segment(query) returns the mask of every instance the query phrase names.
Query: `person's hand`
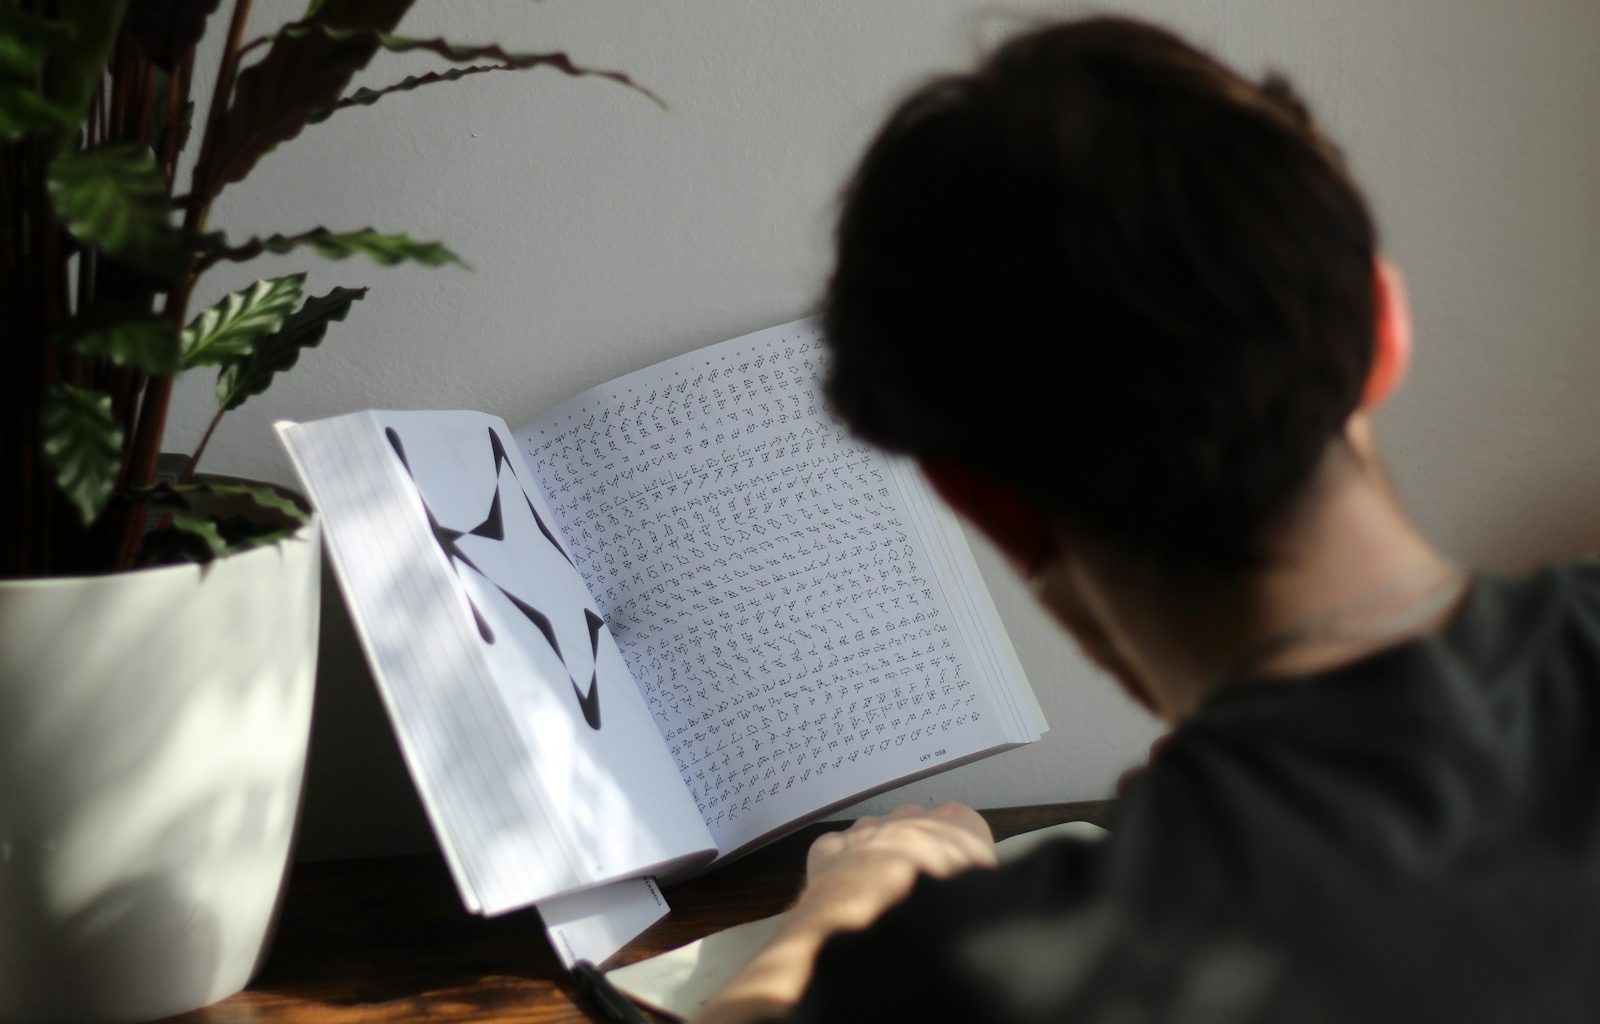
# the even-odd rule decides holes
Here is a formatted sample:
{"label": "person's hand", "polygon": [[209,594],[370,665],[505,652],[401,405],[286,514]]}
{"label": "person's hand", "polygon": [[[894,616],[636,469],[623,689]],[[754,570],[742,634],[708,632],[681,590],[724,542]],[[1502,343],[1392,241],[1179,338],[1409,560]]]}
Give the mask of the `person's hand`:
{"label": "person's hand", "polygon": [[823,834],[813,844],[808,855],[806,885],[775,936],[738,976],[702,1010],[696,1024],[735,1024],[781,1013],[797,1001],[811,973],[812,965],[823,942],[836,932],[863,928],[908,894],[920,874],[944,878],[974,867],[991,867],[997,862],[991,832],[985,820],[969,807],[951,802],[936,808],[904,805],[883,816],[861,818],[845,829]]}
{"label": "person's hand", "polygon": [[824,917],[834,926],[830,930],[864,926],[908,893],[921,873],[942,879],[972,867],[992,867],[996,862],[992,833],[984,819],[972,808],[954,802],[930,809],[914,805],[901,805],[885,816],[860,818],[846,829],[821,835],[812,845],[807,860],[807,884],[794,910],[803,914]]}

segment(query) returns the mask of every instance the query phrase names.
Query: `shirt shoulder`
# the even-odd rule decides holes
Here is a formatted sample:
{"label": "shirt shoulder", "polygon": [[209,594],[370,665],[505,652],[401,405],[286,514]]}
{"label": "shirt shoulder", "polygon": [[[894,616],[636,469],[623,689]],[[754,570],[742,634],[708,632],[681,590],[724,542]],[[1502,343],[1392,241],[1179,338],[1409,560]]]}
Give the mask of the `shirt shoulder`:
{"label": "shirt shoulder", "polygon": [[[1419,1021],[1447,1005],[1453,1020],[1590,1019],[1600,997],[1576,962],[1600,949],[1600,565],[1571,563],[1519,580],[1479,577],[1458,617],[1439,636],[1395,647],[1331,674],[1241,688],[1181,727],[1118,803],[1108,841],[1054,844],[1011,866],[923,884],[870,929],[830,940],[794,1020],[977,1019],[1027,1024],[1050,1020]],[[1442,1002],[1432,984],[1447,974],[1456,994]],[[1515,1017],[1536,996],[1550,1012]],[[1539,936],[1565,935],[1559,950]]]}

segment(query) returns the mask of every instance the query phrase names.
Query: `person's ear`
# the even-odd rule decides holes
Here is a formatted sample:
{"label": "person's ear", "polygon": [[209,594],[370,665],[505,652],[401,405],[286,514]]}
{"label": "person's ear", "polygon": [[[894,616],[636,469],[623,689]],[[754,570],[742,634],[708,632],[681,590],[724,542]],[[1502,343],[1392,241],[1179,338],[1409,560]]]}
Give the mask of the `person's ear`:
{"label": "person's ear", "polygon": [[1373,281],[1375,304],[1374,355],[1359,407],[1365,411],[1375,410],[1397,390],[1408,369],[1412,353],[1412,322],[1403,280],[1397,267],[1381,255],[1375,258]]}
{"label": "person's ear", "polygon": [[940,458],[923,457],[918,459],[919,466],[937,494],[958,512],[970,520],[1027,574],[1035,572],[1051,552],[1051,522],[1048,516],[1009,486],[963,464]]}

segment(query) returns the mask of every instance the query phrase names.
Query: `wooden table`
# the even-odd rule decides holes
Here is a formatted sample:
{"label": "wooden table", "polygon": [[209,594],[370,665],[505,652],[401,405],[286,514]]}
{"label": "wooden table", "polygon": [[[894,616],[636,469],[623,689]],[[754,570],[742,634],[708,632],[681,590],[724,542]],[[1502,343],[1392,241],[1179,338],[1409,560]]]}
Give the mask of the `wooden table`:
{"label": "wooden table", "polygon": [[[199,1011],[167,1019],[166,1024],[360,1024],[449,1021],[533,1024],[601,1019],[575,990],[549,947],[537,915],[530,910],[487,920],[466,913],[440,856],[434,855],[302,864],[293,870],[272,951],[260,975],[246,991]],[[844,822],[817,824],[711,874],[665,890],[673,911],[616,955],[607,966],[629,963],[672,949],[717,930],[781,911],[799,889],[807,847],[815,836]],[[1105,825],[1109,802],[1046,805],[984,812],[998,838],[1066,820],[1088,820]]]}

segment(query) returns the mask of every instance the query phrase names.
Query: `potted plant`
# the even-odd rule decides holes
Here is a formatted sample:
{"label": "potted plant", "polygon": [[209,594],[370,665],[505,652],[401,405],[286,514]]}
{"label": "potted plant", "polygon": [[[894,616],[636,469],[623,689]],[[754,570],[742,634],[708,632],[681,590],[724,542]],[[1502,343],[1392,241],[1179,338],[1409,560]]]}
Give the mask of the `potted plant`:
{"label": "potted plant", "polygon": [[[303,272],[265,279],[195,311],[190,303],[207,268],[269,252],[435,266],[460,262],[446,246],[396,233],[306,226],[268,237],[234,238],[209,223],[213,202],[277,146],[341,110],[469,75],[544,66],[572,75],[602,75],[645,93],[622,74],[579,67],[563,53],[522,53],[393,34],[412,0],[312,0],[303,18],[250,39],[250,0],[219,14],[219,0],[0,0],[0,315],[7,368],[0,375],[0,1000],[0,1019],[140,1020],[190,1009],[240,990],[260,960],[286,866],[304,757],[316,641],[318,561],[315,527],[301,501],[273,487],[196,475],[196,465],[220,417],[264,390],[367,294],[363,286],[307,295]],[[157,478],[172,379],[199,367],[217,371],[217,417],[172,479]],[[427,51],[447,66],[382,88],[347,91],[352,77],[380,51]],[[226,26],[208,111],[192,111],[197,48],[213,18]],[[180,181],[179,156],[192,136],[197,155],[186,181]]]}

